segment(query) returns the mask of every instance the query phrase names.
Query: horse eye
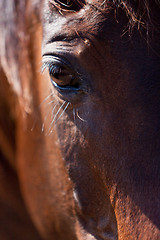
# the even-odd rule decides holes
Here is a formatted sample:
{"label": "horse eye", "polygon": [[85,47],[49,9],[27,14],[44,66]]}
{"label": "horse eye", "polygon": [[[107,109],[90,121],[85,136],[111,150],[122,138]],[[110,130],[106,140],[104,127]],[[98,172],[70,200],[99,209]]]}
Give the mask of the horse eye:
{"label": "horse eye", "polygon": [[66,11],[76,12],[80,10],[84,5],[84,1],[82,0],[50,0],[51,5],[52,4],[61,11],[61,10]]}
{"label": "horse eye", "polygon": [[57,87],[61,89],[75,89],[75,90],[79,88],[79,84],[77,79],[72,72],[68,68],[64,66],[52,64],[49,68],[49,72],[51,79],[52,84],[56,87]]}

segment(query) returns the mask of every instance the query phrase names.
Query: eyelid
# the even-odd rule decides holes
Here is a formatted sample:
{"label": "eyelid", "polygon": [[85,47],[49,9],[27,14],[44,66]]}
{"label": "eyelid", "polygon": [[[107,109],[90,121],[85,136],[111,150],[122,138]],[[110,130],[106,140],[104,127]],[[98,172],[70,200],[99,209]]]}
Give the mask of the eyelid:
{"label": "eyelid", "polygon": [[[78,74],[76,73],[68,62],[55,56],[48,55],[44,55],[42,61],[42,66],[41,68],[42,72],[47,68],[49,72],[51,81],[54,86],[55,87],[59,90],[65,91],[63,90],[69,91],[78,90],[80,89],[79,84],[80,83],[79,80]],[[62,69],[62,73],[60,73],[56,76],[54,76],[54,68],[56,71],[56,69],[59,65],[59,69]],[[70,76],[70,79],[68,79],[68,76]],[[52,72],[53,69],[53,74]],[[59,74],[59,78],[58,76]],[[56,75],[56,72],[55,73]]]}
{"label": "eyelid", "polygon": [[71,65],[66,61],[67,60],[61,59],[55,56],[49,55],[44,55],[42,59],[42,63],[41,70],[42,74],[46,69],[51,69],[49,68],[53,65],[58,65],[72,71],[73,72],[71,69],[72,69]]}
{"label": "eyelid", "polygon": [[69,62],[68,61],[64,59],[51,54],[46,54],[42,56],[42,64],[48,62],[52,62],[64,64],[70,66]]}

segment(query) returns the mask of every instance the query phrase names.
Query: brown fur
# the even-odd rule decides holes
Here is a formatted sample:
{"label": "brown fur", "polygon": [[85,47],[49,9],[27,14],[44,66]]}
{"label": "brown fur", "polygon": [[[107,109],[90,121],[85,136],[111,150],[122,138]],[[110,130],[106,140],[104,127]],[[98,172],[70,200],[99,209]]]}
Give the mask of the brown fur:
{"label": "brown fur", "polygon": [[[158,94],[159,86],[159,24],[159,1],[142,0],[134,1],[87,1],[75,12],[64,11],[59,4],[48,5],[48,1],[43,5],[43,1],[15,0],[5,0],[0,2],[1,17],[0,22],[0,104],[1,108],[0,119],[0,169],[1,173],[0,198],[0,218],[1,222],[0,237],[5,240],[17,239],[24,239],[87,240],[111,239],[128,240],[158,240],[160,235],[159,206],[159,163],[157,159],[159,155],[159,130],[158,119],[160,115]],[[51,125],[52,113],[56,102],[55,113],[64,101],[62,101],[50,82],[46,72],[43,76],[40,72],[41,60],[41,44],[43,45],[42,53],[46,55],[46,50],[55,52],[54,45],[55,41],[68,60],[72,62],[82,78],[88,85],[93,84],[93,89],[82,99],[71,103],[65,112],[57,123],[56,131]],[[53,90],[54,94],[46,102],[42,102]],[[58,18],[60,30],[53,25]],[[63,17],[67,19],[65,24],[61,23]],[[43,44],[42,44],[42,22],[43,20]],[[69,49],[73,49],[73,54],[68,54]],[[75,117],[73,109],[78,109]],[[45,122],[45,129],[42,133],[42,127]],[[84,7],[85,14],[79,10]],[[54,100],[53,104],[47,104]]]}

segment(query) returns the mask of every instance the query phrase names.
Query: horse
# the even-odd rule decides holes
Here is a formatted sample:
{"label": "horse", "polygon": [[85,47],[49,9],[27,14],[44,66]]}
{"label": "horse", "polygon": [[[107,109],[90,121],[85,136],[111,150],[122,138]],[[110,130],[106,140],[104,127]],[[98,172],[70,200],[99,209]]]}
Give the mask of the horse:
{"label": "horse", "polygon": [[1,78],[0,149],[1,160],[0,165],[1,176],[0,187],[1,212],[0,217],[1,221],[0,238],[6,240],[14,239],[81,240],[156,240],[160,239],[160,160],[160,136],[159,132],[160,122],[160,85],[159,81],[160,75],[159,63],[160,51],[160,2],[155,0],[105,0],[37,0],[33,1],[25,0],[1,0],[0,5],[1,16],[0,25],[0,66]]}

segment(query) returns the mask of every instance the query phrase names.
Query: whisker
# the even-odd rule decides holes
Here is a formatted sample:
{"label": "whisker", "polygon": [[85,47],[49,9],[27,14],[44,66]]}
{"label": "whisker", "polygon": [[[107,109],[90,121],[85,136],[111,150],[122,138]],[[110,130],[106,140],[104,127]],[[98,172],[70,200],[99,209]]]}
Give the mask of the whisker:
{"label": "whisker", "polygon": [[37,120],[38,119],[34,119],[34,121],[30,130],[32,132],[34,130]]}
{"label": "whisker", "polygon": [[58,104],[56,104],[52,110],[51,117],[52,120],[53,114],[55,109]]}
{"label": "whisker", "polygon": [[[47,114],[44,119],[41,130],[43,132],[44,131],[45,123],[47,119],[50,112],[50,108],[47,112]],[[53,113],[57,105],[57,103],[53,108],[52,110],[51,117],[53,116]]]}
{"label": "whisker", "polygon": [[[67,109],[70,103],[68,102],[65,107],[64,109],[58,118],[55,122],[56,123],[61,117]],[[50,135],[53,131],[52,129],[49,134]]]}
{"label": "whisker", "polygon": [[64,102],[60,107],[57,112],[53,120],[55,120],[58,114],[66,102],[65,100]]}
{"label": "whisker", "polygon": [[73,110],[73,114],[74,122],[76,117],[75,109],[74,107]]}
{"label": "whisker", "polygon": [[81,121],[86,122],[87,122],[87,121],[80,117],[78,112],[78,108],[76,111],[77,118],[78,117]]}
{"label": "whisker", "polygon": [[51,101],[45,104],[49,105],[54,102],[55,102],[55,99]]}
{"label": "whisker", "polygon": [[49,97],[53,95],[53,93],[49,94],[40,104],[39,107],[40,109],[41,105],[49,99]]}
{"label": "whisker", "polygon": [[[44,102],[45,103],[49,98],[49,97],[53,95],[53,93],[51,93],[46,97],[45,98],[39,105],[38,109],[40,109],[40,108]],[[34,120],[34,122],[32,126],[31,131],[33,131],[35,127],[37,120]],[[44,130],[44,124],[43,122],[41,129],[42,133]],[[50,104],[55,101],[53,101],[53,100],[50,102],[46,104]],[[46,116],[45,118],[44,122],[46,120]],[[47,115],[48,117],[48,113],[47,111]]]}
{"label": "whisker", "polygon": [[47,132],[47,136],[49,134],[53,124],[56,118],[60,111],[63,107],[66,102],[65,100],[64,102],[59,108],[51,123],[49,128]]}
{"label": "whisker", "polygon": [[50,111],[48,110],[47,114],[44,119],[41,129],[42,133],[44,130],[45,122],[48,117]]}
{"label": "whisker", "polygon": [[61,117],[68,107],[70,103],[68,102],[65,107],[63,111],[55,122],[56,123]]}
{"label": "whisker", "polygon": [[[70,103],[68,102],[65,107],[64,109],[58,118],[55,122],[56,123],[62,116],[67,109]],[[53,131],[53,129],[52,129],[49,134],[50,135]]]}

